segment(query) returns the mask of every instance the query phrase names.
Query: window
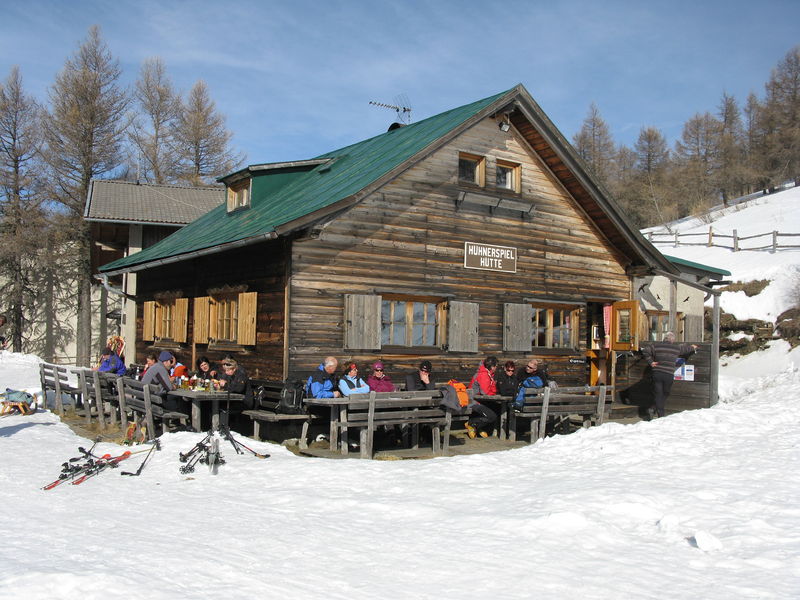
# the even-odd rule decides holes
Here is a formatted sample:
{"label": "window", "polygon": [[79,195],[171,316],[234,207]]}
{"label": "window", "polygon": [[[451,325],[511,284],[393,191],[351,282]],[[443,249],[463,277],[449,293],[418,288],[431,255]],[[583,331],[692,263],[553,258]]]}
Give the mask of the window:
{"label": "window", "polygon": [[467,352],[474,353],[478,351],[478,304],[423,296],[417,297],[344,294],[344,349],[377,350],[390,345],[399,351],[403,348],[427,348],[440,347],[452,352]]}
{"label": "window", "polygon": [[228,290],[209,290],[210,296],[194,298],[194,312],[193,331],[195,343],[204,344],[218,344],[224,346],[241,345],[256,345],[257,292],[241,292]]}
{"label": "window", "polygon": [[[663,341],[665,333],[669,332],[669,313],[664,311],[646,311],[648,327],[648,339],[652,341]],[[674,331],[677,341],[683,341],[683,315],[679,313],[676,316],[676,331]]]}
{"label": "window", "polygon": [[546,305],[536,304],[533,309],[532,347],[537,348],[577,348],[580,320],[580,309],[573,306]]}
{"label": "window", "polygon": [[182,343],[187,341],[188,298],[183,298],[173,297],[169,298],[163,298],[143,303],[143,339],[156,341],[165,340]]}
{"label": "window", "polygon": [[458,172],[458,176],[459,182],[473,184],[483,187],[485,184],[485,159],[481,156],[465,153],[459,153]]}
{"label": "window", "polygon": [[436,346],[440,344],[441,305],[436,303],[410,300],[391,300],[383,299],[381,305],[381,344],[412,347],[427,346]]}
{"label": "window", "polygon": [[518,194],[521,190],[520,173],[521,169],[519,164],[498,160],[496,164],[496,187],[508,190]]}
{"label": "window", "polygon": [[230,185],[227,191],[227,211],[230,212],[250,205],[250,187],[251,181],[249,178]]}

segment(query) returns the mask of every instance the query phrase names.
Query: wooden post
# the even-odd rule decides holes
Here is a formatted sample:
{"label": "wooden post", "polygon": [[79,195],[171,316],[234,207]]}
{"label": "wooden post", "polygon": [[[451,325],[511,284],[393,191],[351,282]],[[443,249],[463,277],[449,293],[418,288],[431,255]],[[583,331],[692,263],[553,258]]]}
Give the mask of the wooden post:
{"label": "wooden post", "polygon": [[738,234],[736,229],[734,229],[733,232],[733,251],[735,252],[739,251],[739,245]]}
{"label": "wooden post", "polygon": [[709,226],[708,237],[707,247],[712,247],[713,245],[713,230],[712,226]]}
{"label": "wooden post", "polygon": [[714,406],[718,401],[719,354],[720,330],[720,308],[719,293],[714,293],[713,298],[712,323],[712,337],[710,353],[710,405]]}
{"label": "wooden post", "polygon": [[777,231],[773,231],[772,236],[773,239],[772,244],[772,253],[775,253],[777,249],[777,236],[778,232]]}
{"label": "wooden post", "polygon": [[677,320],[677,281],[670,279],[669,300],[669,331],[677,334],[676,330]]}
{"label": "wooden post", "polygon": [[678,247],[679,243],[679,233],[676,231],[674,235],[674,247]]}

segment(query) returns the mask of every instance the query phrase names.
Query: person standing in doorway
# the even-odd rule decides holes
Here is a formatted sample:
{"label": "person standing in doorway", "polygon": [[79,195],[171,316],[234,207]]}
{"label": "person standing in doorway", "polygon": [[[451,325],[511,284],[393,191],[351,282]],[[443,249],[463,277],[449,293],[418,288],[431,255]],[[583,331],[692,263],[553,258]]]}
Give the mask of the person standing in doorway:
{"label": "person standing in doorway", "polygon": [[695,352],[698,346],[694,344],[679,344],[675,342],[676,338],[674,332],[667,332],[662,342],[654,342],[642,348],[643,356],[652,369],[653,385],[653,405],[649,410],[651,416],[663,417],[665,413],[665,405],[674,381],[674,375],[679,358],[686,358]]}

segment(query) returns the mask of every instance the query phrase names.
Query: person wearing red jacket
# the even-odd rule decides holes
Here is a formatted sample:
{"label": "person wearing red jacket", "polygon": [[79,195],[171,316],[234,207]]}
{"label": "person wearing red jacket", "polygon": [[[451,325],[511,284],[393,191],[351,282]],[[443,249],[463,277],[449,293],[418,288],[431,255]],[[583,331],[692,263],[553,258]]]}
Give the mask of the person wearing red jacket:
{"label": "person wearing red jacket", "polygon": [[[474,390],[475,395],[493,396],[498,394],[495,374],[498,364],[497,357],[489,356],[483,360],[468,387]],[[489,436],[488,430],[497,418],[495,412],[479,402],[471,407],[471,412],[469,420],[465,425],[469,438],[475,438],[477,434],[484,438]]]}
{"label": "person wearing red jacket", "polygon": [[383,362],[377,361],[372,366],[372,374],[367,378],[367,383],[371,391],[380,392],[391,392],[395,391],[395,387],[389,376],[385,374]]}

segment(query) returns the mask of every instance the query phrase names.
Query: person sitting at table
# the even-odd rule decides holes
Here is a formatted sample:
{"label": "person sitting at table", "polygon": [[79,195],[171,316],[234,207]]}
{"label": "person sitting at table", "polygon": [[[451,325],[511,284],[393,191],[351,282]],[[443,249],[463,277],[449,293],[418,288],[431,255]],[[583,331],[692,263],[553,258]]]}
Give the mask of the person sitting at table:
{"label": "person sitting at table", "polygon": [[338,361],[333,355],[325,358],[318,368],[308,379],[306,385],[306,396],[316,398],[338,398],[342,396],[341,392],[337,388],[335,372],[338,366]]}
{"label": "person sitting at table", "polygon": [[557,384],[547,374],[545,369],[540,367],[538,360],[534,358],[529,360],[525,367],[521,368],[517,373],[517,377],[520,382],[513,406],[514,410],[521,410],[524,406],[525,389],[549,387],[553,389],[557,388]]}
{"label": "person sitting at table", "polygon": [[432,363],[428,360],[424,360],[420,363],[418,371],[411,373],[406,376],[406,391],[413,391],[434,390],[434,383],[431,377],[432,371]]}
{"label": "person sitting at table", "polygon": [[516,368],[514,361],[509,360],[504,365],[502,370],[496,373],[497,393],[502,396],[512,397],[516,396],[517,390],[520,385],[515,372]]}
{"label": "person sitting at table", "polygon": [[169,376],[169,369],[175,357],[168,351],[164,350],[158,356],[158,360],[151,366],[147,370],[142,379],[142,383],[157,386],[156,392],[162,399],[164,408],[171,410],[184,410],[184,403],[175,398],[168,396],[168,392],[175,389],[172,381]]}
{"label": "person sitting at table", "polygon": [[377,361],[372,366],[372,374],[368,377],[367,381],[370,391],[381,392],[391,392],[395,391],[395,387],[389,376],[385,374],[384,366],[381,361]]}
{"label": "person sitting at table", "polygon": [[149,352],[145,358],[145,364],[143,369],[140,375],[140,379],[142,378],[149,368],[153,366],[158,360],[158,354],[155,352]]}
{"label": "person sitting at table", "polygon": [[195,374],[198,379],[207,380],[216,379],[218,375],[216,366],[211,364],[210,360],[206,356],[202,356],[196,361],[197,370]]}
{"label": "person sitting at table", "polygon": [[100,364],[97,368],[97,371],[102,372],[111,372],[121,376],[126,373],[126,368],[123,360],[109,347],[105,347],[101,352],[101,360]]}
{"label": "person sitting at table", "polygon": [[252,409],[254,406],[254,397],[248,376],[245,369],[232,357],[228,355],[223,359],[222,364],[223,373],[219,377],[219,382],[220,390],[225,390],[231,393],[242,394],[244,395],[242,406],[247,409]]}
{"label": "person sitting at table", "polygon": [[[481,363],[477,371],[470,382],[468,388],[473,389],[476,395],[494,396],[498,394],[494,374],[497,368],[498,362],[497,358],[493,356],[487,356]],[[478,401],[476,401],[476,405],[470,405],[471,411],[469,419],[464,425],[470,438],[475,438],[478,434],[484,438],[488,437],[491,426],[497,419],[496,413],[491,409]]]}
{"label": "person sitting at table", "polygon": [[170,371],[170,377],[174,380],[179,377],[188,377],[188,370],[186,366],[178,361],[177,357],[173,355],[173,359],[172,364]]}
{"label": "person sitting at table", "polygon": [[352,395],[350,394],[366,393],[370,393],[370,388],[366,382],[358,374],[358,368],[357,364],[353,362],[348,364],[347,369],[340,378],[338,386],[339,390],[344,397]]}

